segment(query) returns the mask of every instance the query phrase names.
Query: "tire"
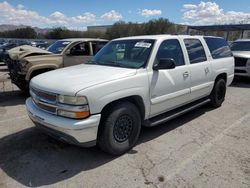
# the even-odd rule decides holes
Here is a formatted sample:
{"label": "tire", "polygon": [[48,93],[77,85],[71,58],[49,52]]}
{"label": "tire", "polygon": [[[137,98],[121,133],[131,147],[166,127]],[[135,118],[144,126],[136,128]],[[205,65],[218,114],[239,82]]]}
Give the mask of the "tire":
{"label": "tire", "polygon": [[212,107],[213,107],[217,108],[221,106],[225,99],[226,89],[226,83],[224,79],[220,79],[216,81],[213,89],[211,93],[209,99],[210,97],[211,102],[210,102]]}
{"label": "tire", "polygon": [[21,84],[16,84],[16,85],[21,91],[24,95],[29,96],[29,83],[19,83]]}
{"label": "tire", "polygon": [[104,151],[110,154],[115,155],[120,155],[130,150],[136,143],[138,139],[140,133],[141,127],[141,117],[139,112],[136,106],[129,102],[119,102],[112,106],[103,116],[100,128],[98,132],[98,138],[97,143],[100,148]]}

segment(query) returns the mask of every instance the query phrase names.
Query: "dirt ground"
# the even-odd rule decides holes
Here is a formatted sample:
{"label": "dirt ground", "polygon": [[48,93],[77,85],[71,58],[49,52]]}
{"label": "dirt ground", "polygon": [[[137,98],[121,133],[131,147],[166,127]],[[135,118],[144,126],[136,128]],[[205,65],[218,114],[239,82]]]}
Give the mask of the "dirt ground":
{"label": "dirt ground", "polygon": [[237,80],[228,88],[226,99],[222,107],[215,109],[205,106],[160,126],[152,128],[143,128],[137,146],[127,154],[119,157],[109,156],[95,147],[91,148],[82,148],[59,142],[36,130],[26,114],[25,103],[25,96],[9,81],[5,65],[0,67],[0,187],[38,187],[42,186],[57,187],[136,187],[221,187],[230,188],[250,187],[250,81],[243,79]]}

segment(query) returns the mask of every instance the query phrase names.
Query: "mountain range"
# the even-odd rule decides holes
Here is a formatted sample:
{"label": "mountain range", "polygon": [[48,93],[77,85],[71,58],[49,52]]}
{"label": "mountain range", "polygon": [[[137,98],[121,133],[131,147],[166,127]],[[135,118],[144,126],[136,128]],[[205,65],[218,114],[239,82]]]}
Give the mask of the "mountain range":
{"label": "mountain range", "polygon": [[[31,26],[23,25],[15,25],[5,24],[1,24],[0,27],[0,32],[11,30],[13,30],[23,28],[29,27]],[[37,33],[41,33],[43,34],[48,32],[52,30],[52,28],[46,28],[32,27]]]}

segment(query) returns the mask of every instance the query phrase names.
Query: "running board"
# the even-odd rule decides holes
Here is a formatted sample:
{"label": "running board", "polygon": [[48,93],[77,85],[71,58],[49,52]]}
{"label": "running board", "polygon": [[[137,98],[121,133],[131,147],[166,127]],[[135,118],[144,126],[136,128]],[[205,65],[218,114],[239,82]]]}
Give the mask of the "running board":
{"label": "running board", "polygon": [[152,118],[151,118],[147,121],[145,126],[150,127],[152,127],[166,122],[177,117],[186,113],[197,108],[210,102],[211,100],[207,98],[203,99],[201,99],[199,100],[186,105],[170,111]]}

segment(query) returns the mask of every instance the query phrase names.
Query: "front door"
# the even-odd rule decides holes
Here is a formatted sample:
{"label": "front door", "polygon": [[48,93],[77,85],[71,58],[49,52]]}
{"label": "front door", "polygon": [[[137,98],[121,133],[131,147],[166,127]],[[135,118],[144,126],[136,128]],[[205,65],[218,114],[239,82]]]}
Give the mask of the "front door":
{"label": "front door", "polygon": [[63,57],[64,59],[63,58],[64,63],[64,67],[66,67],[80,64],[88,62],[92,57],[91,52],[91,50],[89,42],[83,42],[72,46],[68,49],[66,51]]}
{"label": "front door", "polygon": [[153,74],[151,78],[151,86],[150,90],[151,96],[151,117],[162,113],[182,105],[189,101],[190,93],[190,74],[188,66],[185,62],[182,49],[178,39],[170,39],[162,42],[158,50],[156,57],[155,64],[161,59],[168,58],[175,60],[176,65],[175,69],[153,71]]}

